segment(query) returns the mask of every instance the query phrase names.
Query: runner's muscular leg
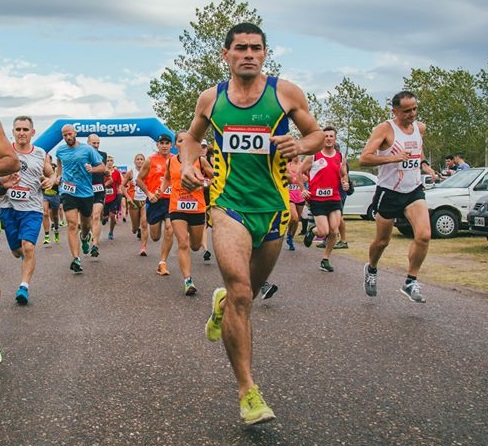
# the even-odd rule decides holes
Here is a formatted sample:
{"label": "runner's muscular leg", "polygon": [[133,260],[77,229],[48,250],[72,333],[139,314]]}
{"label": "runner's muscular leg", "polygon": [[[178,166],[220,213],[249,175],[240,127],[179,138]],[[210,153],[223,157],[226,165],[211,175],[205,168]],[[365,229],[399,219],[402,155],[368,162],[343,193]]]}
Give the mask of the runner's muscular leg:
{"label": "runner's muscular leg", "polygon": [[328,216],[324,215],[319,215],[314,217],[316,226],[314,232],[316,236],[321,237],[326,237],[329,235],[330,229],[329,224],[329,220]]}
{"label": "runner's muscular leg", "polygon": [[427,254],[428,250],[429,242],[431,238],[431,231],[429,213],[425,200],[417,200],[409,205],[405,210],[405,215],[412,227],[414,235],[414,238],[410,246],[408,255],[409,265],[408,274],[416,277]]}
{"label": "runner's muscular leg", "polygon": [[261,287],[268,278],[272,271],[281,252],[283,241],[282,236],[281,238],[263,243],[260,247],[252,250],[250,267],[251,275],[251,284],[254,298],[259,294]]}
{"label": "runner's muscular leg", "polygon": [[175,236],[177,240],[178,248],[178,258],[180,270],[184,278],[185,278],[191,275],[191,258],[189,249],[190,247],[189,242],[188,223],[184,220],[172,220],[173,231]]}
{"label": "runner's muscular leg", "polygon": [[369,262],[370,266],[374,268],[377,267],[379,261],[384,251],[388,245],[390,240],[393,227],[394,223],[394,219],[386,219],[382,217],[378,212],[376,215],[376,234],[374,239],[370,245],[369,252]]}
{"label": "runner's muscular leg", "polygon": [[34,273],[35,268],[36,264],[35,245],[31,242],[26,240],[22,240],[22,250],[24,257],[22,264],[22,282],[29,283],[31,280]]}
{"label": "runner's muscular leg", "polygon": [[65,217],[68,224],[68,242],[72,256],[75,257],[79,257],[79,244],[78,229],[79,213],[77,209],[71,209],[65,212]]}
{"label": "runner's muscular leg", "polygon": [[330,259],[331,254],[333,249],[336,243],[337,234],[341,220],[341,210],[337,210],[331,212],[328,216],[329,230],[329,234],[327,235],[327,239],[326,246],[324,252],[324,258]]}
{"label": "runner's muscular leg", "polygon": [[163,241],[161,245],[161,260],[167,261],[166,260],[168,256],[170,252],[173,245],[173,229],[170,218],[165,218],[163,224],[164,224],[164,228]]}
{"label": "runner's muscular leg", "polygon": [[243,225],[230,217],[222,210],[213,208],[211,213],[213,225],[213,246],[218,264],[222,275],[227,293],[224,306],[225,310],[222,322],[222,338],[239,386],[239,398],[242,398],[246,391],[254,384],[251,374],[252,339],[250,315],[253,295],[251,287],[250,266],[252,247],[252,241],[251,236]]}

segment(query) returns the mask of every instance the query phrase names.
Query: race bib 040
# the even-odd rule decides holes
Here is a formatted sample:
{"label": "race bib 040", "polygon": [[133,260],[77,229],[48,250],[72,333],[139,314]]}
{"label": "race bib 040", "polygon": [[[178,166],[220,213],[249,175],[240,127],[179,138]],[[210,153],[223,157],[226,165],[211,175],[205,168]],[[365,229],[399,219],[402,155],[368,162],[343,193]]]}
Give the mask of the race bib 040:
{"label": "race bib 040", "polygon": [[331,188],[317,188],[316,191],[316,196],[319,197],[329,197],[333,195],[333,189]]}

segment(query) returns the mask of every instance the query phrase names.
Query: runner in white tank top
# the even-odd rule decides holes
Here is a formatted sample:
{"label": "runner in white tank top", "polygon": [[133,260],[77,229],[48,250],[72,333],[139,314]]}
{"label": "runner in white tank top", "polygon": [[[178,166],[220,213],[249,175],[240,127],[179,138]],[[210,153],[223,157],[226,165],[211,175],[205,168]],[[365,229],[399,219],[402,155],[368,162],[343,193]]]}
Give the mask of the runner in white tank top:
{"label": "runner in white tank top", "polygon": [[378,185],[382,187],[403,193],[410,193],[422,184],[421,177],[420,164],[422,160],[422,137],[420,132],[419,125],[415,120],[412,124],[413,128],[413,134],[405,134],[393,120],[388,120],[389,125],[392,127],[394,134],[394,143],[387,149],[383,151],[378,151],[378,156],[389,156],[398,153],[404,152],[409,154],[408,159],[393,163],[379,165]]}
{"label": "runner in white tank top", "polygon": [[374,129],[360,156],[360,165],[365,166],[379,166],[378,185],[373,203],[377,210],[376,221],[376,236],[369,248],[369,262],[364,267],[364,288],[367,295],[372,297],[377,295],[377,266],[383,252],[389,244],[394,223],[396,217],[405,216],[411,224],[414,234],[414,238],[408,254],[409,265],[407,279],[400,291],[412,301],[419,303],[426,303],[417,280],[417,275],[426,256],[431,236],[429,214],[420,180],[421,169],[435,178],[435,172],[424,158],[422,136],[426,128],[424,124],[416,121],[417,109],[417,101],[412,92],[402,91],[392,98],[392,111],[395,118],[383,122]]}
{"label": "runner in white tank top", "polygon": [[33,146],[31,140],[35,133],[32,117],[26,116],[19,116],[14,119],[12,131],[15,141],[12,145],[12,152],[16,154],[20,161],[21,167],[19,172],[20,180],[19,184],[8,189],[4,196],[0,198],[0,215],[9,247],[13,255],[17,258],[22,258],[21,267],[21,282],[15,296],[16,301],[21,305],[27,305],[29,297],[29,284],[34,274],[36,263],[35,248],[43,220],[43,200],[42,189],[52,188],[56,181],[56,177],[50,161],[43,149]]}

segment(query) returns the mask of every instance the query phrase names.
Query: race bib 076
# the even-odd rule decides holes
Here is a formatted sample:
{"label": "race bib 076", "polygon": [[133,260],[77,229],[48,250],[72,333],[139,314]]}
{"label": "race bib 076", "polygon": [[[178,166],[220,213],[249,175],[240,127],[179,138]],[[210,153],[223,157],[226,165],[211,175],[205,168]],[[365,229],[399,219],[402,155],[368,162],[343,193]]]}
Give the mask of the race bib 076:
{"label": "race bib 076", "polygon": [[226,153],[266,154],[270,154],[270,141],[271,131],[269,127],[265,126],[249,126],[225,125],[224,127],[222,151]]}
{"label": "race bib 076", "polygon": [[76,192],[76,186],[75,184],[64,181],[61,184],[60,188],[62,192],[70,194],[75,194]]}

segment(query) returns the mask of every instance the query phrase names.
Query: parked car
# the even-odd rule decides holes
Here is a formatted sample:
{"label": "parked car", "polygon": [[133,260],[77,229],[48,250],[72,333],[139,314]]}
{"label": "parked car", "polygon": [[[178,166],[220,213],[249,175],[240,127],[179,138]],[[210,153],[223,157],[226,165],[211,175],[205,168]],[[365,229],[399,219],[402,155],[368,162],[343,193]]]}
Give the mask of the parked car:
{"label": "parked car", "polygon": [[480,235],[485,235],[488,241],[488,195],[482,195],[478,200],[471,211],[467,214],[467,218],[470,232]]}
{"label": "parked car", "polygon": [[343,215],[360,215],[363,219],[374,220],[374,212],[372,206],[372,200],[375,193],[377,182],[377,177],[371,173],[358,171],[350,171],[349,176],[354,186],[354,193],[347,197],[343,211]]}
{"label": "parked car", "polygon": [[[488,190],[488,167],[480,167],[458,172],[434,187],[425,191],[426,201],[429,209],[432,235],[435,238],[450,238],[456,236],[459,229],[468,229],[468,224],[467,215],[469,211],[475,204],[481,196],[486,194]],[[406,218],[398,218],[394,224],[403,235],[412,235],[412,228]]]}
{"label": "parked car", "polygon": [[443,179],[439,176],[437,176],[435,181],[434,183],[432,175],[428,174],[422,174],[421,176],[422,182],[424,186],[425,189],[429,189],[441,183]]}

